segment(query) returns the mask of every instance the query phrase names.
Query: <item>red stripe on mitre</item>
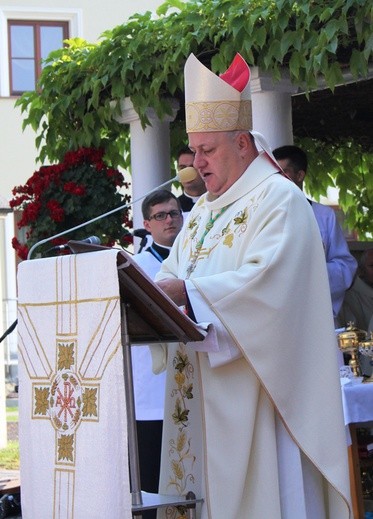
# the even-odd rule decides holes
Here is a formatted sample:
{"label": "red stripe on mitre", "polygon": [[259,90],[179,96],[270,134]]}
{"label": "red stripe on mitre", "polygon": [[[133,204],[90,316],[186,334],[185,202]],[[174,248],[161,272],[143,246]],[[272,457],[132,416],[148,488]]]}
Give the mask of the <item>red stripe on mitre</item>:
{"label": "red stripe on mitre", "polygon": [[241,55],[237,53],[234,59],[229,67],[226,72],[225,72],[219,76],[223,80],[238,91],[242,92],[247,85],[250,79],[250,69],[248,65]]}

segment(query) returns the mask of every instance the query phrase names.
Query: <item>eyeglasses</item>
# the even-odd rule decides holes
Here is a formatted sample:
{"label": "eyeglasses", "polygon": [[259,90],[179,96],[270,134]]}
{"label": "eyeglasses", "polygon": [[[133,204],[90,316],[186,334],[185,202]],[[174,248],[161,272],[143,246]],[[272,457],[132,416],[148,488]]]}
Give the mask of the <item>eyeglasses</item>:
{"label": "eyeglasses", "polygon": [[182,214],[182,210],[172,210],[168,212],[160,212],[156,213],[148,218],[148,220],[154,219],[154,220],[158,221],[162,221],[167,219],[167,216],[169,216],[173,219],[180,218]]}

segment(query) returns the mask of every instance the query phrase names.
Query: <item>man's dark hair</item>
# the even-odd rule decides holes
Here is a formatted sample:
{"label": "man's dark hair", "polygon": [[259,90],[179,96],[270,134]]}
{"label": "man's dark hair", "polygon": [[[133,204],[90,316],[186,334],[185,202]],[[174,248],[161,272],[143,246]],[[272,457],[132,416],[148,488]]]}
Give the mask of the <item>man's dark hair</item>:
{"label": "man's dark hair", "polygon": [[169,201],[169,200],[174,199],[177,201],[178,207],[181,210],[180,202],[177,198],[173,193],[166,189],[160,189],[152,192],[146,196],[142,203],[142,213],[145,220],[149,219],[151,211],[151,207],[155,205]]}
{"label": "man's dark hair", "polygon": [[184,146],[178,150],[177,155],[177,160],[183,154],[187,154],[194,155],[194,152],[186,145]]}
{"label": "man's dark hair", "polygon": [[287,159],[290,161],[290,165],[297,171],[302,170],[306,172],[307,170],[308,162],[306,153],[300,148],[296,146],[292,145],[287,145],[280,147],[276,148],[273,152],[274,157],[278,160],[282,160]]}

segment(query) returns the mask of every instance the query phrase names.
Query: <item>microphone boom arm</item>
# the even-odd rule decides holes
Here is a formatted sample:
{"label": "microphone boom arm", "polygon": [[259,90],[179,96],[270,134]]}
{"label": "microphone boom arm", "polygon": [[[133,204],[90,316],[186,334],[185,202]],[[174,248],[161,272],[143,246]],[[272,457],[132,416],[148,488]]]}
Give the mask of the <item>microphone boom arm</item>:
{"label": "microphone boom arm", "polygon": [[[150,191],[133,201],[129,203],[125,204],[107,212],[96,217],[88,221],[71,228],[39,241],[34,244],[30,249],[28,253],[27,260],[31,259],[32,254],[37,247],[57,238],[86,226],[96,221],[112,214],[118,211],[126,209],[144,198],[149,194],[175,181],[179,181],[179,175],[176,176],[156,187]],[[189,167],[184,169],[190,169]]]}

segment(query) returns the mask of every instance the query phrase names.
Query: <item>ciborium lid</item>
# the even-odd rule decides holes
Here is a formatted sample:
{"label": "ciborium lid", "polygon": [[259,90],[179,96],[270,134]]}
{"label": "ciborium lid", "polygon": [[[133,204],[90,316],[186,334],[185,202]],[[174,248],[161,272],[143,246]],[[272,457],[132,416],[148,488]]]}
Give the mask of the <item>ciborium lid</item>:
{"label": "ciborium lid", "polygon": [[361,348],[372,351],[373,353],[373,332],[369,332],[371,333],[366,334],[365,340],[360,342],[360,348]]}
{"label": "ciborium lid", "polygon": [[345,331],[339,333],[337,336],[339,348],[346,351],[352,349],[356,349],[359,347],[359,343],[365,340],[367,335],[366,331],[359,329],[355,326],[353,322],[349,322],[347,327],[346,327]]}

